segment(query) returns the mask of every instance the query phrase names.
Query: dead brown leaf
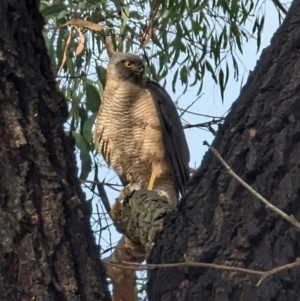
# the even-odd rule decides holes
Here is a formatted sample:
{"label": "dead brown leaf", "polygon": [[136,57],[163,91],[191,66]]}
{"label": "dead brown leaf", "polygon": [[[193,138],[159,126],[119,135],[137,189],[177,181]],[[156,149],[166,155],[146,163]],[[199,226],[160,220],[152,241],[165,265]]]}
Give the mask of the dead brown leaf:
{"label": "dead brown leaf", "polygon": [[84,48],[84,44],[80,43],[77,47],[76,50],[75,55],[76,53],[76,56],[80,54],[83,50]]}
{"label": "dead brown leaf", "polygon": [[112,57],[115,52],[114,47],[111,41],[108,37],[106,37],[105,42],[105,44],[107,51],[109,57]]}
{"label": "dead brown leaf", "polygon": [[67,56],[67,50],[69,45],[71,41],[71,32],[69,32],[69,35],[67,39],[64,51],[62,62],[60,67],[58,71],[58,75],[62,69],[64,64],[65,64]]}
{"label": "dead brown leaf", "polygon": [[83,51],[84,47],[85,38],[80,29],[76,26],[73,26],[77,29],[79,36],[80,40],[80,44],[78,46],[76,50],[76,56],[80,54]]}
{"label": "dead brown leaf", "polygon": [[69,20],[68,22],[63,25],[63,26],[70,25],[77,26],[81,26],[87,28],[91,30],[98,31],[100,31],[106,26],[102,25],[88,21],[80,19],[74,19],[76,18]]}
{"label": "dead brown leaf", "polygon": [[152,38],[153,34],[153,29],[154,28],[150,27],[149,28],[145,34],[143,35],[142,40],[142,48],[145,49],[145,48],[149,42]]}

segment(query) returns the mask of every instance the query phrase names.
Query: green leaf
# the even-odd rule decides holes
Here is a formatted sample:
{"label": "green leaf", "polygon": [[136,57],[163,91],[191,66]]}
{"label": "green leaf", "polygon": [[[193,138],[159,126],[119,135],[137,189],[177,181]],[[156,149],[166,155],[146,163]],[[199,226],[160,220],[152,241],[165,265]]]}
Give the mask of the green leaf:
{"label": "green leaf", "polygon": [[81,151],[86,152],[87,150],[87,144],[85,140],[81,135],[82,134],[77,133],[76,131],[72,131],[72,135],[75,139],[76,147]]}
{"label": "green leaf", "polygon": [[177,36],[172,42],[170,45],[171,46],[173,46],[175,51],[175,57],[171,66],[169,67],[171,68],[176,64],[174,63],[178,63],[178,59],[180,55],[181,54],[186,52],[186,45],[182,42],[182,38],[179,36]]}
{"label": "green leaf", "polygon": [[222,49],[226,49],[228,44],[228,38],[226,28],[224,28],[222,32],[223,36],[223,42]]}
{"label": "green leaf", "polygon": [[218,81],[216,77],[215,73],[211,65],[208,61],[205,62],[206,68],[206,69],[211,73],[212,77],[216,84],[218,83]]}
{"label": "green leaf", "polygon": [[172,82],[172,90],[174,94],[176,91],[176,87],[175,89],[177,80],[179,69],[177,69],[174,75]]}
{"label": "green leaf", "polygon": [[56,56],[56,57],[59,62],[63,62],[62,61],[65,45],[65,38],[67,38],[68,32],[66,28],[61,28],[60,27],[59,32],[57,39]]}
{"label": "green leaf", "polygon": [[215,63],[216,66],[219,62],[220,60],[220,48],[218,47],[218,43],[212,35],[211,40],[211,51],[213,55]]}
{"label": "green leaf", "polygon": [[162,45],[159,40],[156,34],[154,33],[152,37],[152,42],[156,45],[161,49],[163,49]]}
{"label": "green leaf", "polygon": [[82,151],[80,152],[81,166],[81,172],[79,178],[85,180],[86,180],[92,168],[92,162],[91,157],[89,152]]}
{"label": "green leaf", "polygon": [[232,56],[232,60],[234,68],[234,77],[237,81],[239,77],[239,71],[237,62],[234,56]]}
{"label": "green leaf", "polygon": [[256,31],[259,25],[258,19],[256,17],[252,30],[253,35]]}
{"label": "green leaf", "polygon": [[96,70],[98,77],[99,81],[101,82],[103,89],[105,88],[106,80],[106,69],[100,65],[98,65],[96,66]]}
{"label": "green leaf", "polygon": [[80,106],[79,105],[78,111],[79,109],[80,125],[80,133],[83,134],[83,129],[86,119],[87,121],[88,115],[87,111],[84,107]]}
{"label": "green leaf", "polygon": [[67,13],[67,8],[65,4],[61,3],[55,3],[53,4],[48,6],[40,10],[41,14],[45,17],[50,16],[56,16],[62,13],[63,12]]}
{"label": "green leaf", "polygon": [[91,143],[92,141],[92,128],[95,122],[95,121],[97,114],[98,113],[93,113],[92,115],[87,118],[84,124],[83,129],[83,136],[88,143]]}
{"label": "green leaf", "polygon": [[[105,209],[109,215],[111,210],[109,200],[107,196],[106,192],[104,188],[104,185],[100,182],[96,173],[95,171],[95,181],[97,181],[97,184],[96,184],[98,192]],[[97,170],[98,167],[94,169]]]}
{"label": "green leaf", "polygon": [[222,69],[220,69],[219,76],[219,84],[220,90],[222,101],[223,103],[224,99],[224,94],[225,86],[224,77],[224,73]]}
{"label": "green leaf", "polygon": [[183,14],[185,11],[187,5],[186,1],[180,1],[179,3],[179,7],[176,9],[179,9],[179,14]]}
{"label": "green leaf", "polygon": [[129,7],[127,6],[122,6],[121,9],[121,13],[122,25],[121,27],[120,34],[124,34],[123,33],[125,30],[128,20],[130,14],[129,9]]}
{"label": "green leaf", "polygon": [[181,68],[180,73],[180,78],[182,83],[185,84],[187,83],[188,74],[188,70],[187,70],[186,66],[183,66],[183,68]]}
{"label": "green leaf", "polygon": [[229,76],[229,69],[227,61],[226,64],[226,76],[225,81],[225,85],[226,87],[228,82]]}
{"label": "green leaf", "polygon": [[258,26],[257,41],[257,52],[259,51],[261,44],[261,35],[263,28],[265,19],[264,16],[262,16],[261,21]]}
{"label": "green leaf", "polygon": [[[70,73],[71,76],[75,76],[75,68],[73,60],[71,56],[67,57],[66,63],[64,65],[64,69],[65,71]],[[70,51],[69,54],[70,56]]]}
{"label": "green leaf", "polygon": [[240,52],[243,53],[242,45],[241,40],[241,35],[239,30],[237,26],[235,25],[237,24],[232,23],[231,28],[231,32],[232,34],[235,39],[236,44]]}
{"label": "green leaf", "polygon": [[100,105],[101,100],[100,97],[98,90],[95,87],[95,86],[86,81],[86,105],[87,109],[94,113],[94,112],[98,112]]}
{"label": "green leaf", "polygon": [[144,18],[139,12],[135,11],[130,11],[130,15],[129,15],[131,20],[131,18],[138,20],[143,20]]}
{"label": "green leaf", "polygon": [[[71,103],[71,107],[72,117],[73,117],[75,122],[74,123],[74,129],[78,127],[79,122],[80,118],[80,105],[79,107],[80,102],[77,96],[76,95],[72,95],[72,97],[70,97]],[[72,128],[71,130],[73,130]]]}
{"label": "green leaf", "polygon": [[236,20],[237,16],[238,16],[239,8],[239,1],[241,0],[231,0],[231,4],[230,13],[232,19]]}

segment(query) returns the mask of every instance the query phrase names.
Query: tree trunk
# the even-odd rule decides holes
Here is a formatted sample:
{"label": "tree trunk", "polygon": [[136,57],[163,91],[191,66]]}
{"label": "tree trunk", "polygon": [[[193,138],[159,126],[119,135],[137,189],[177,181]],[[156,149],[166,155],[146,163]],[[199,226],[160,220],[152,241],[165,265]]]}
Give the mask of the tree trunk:
{"label": "tree trunk", "polygon": [[99,259],[99,251],[95,245],[89,222],[90,210],[86,204],[77,178],[73,143],[64,134],[63,125],[68,115],[66,99],[57,91],[42,33],[44,22],[38,11],[38,1],[29,0],[23,1],[8,0],[0,2],[0,18],[1,22],[0,39],[0,194],[0,301],[21,300],[60,300],[109,300],[104,268]]}
{"label": "tree trunk", "polygon": [[[271,46],[264,51],[259,62],[219,132],[213,144],[234,171],[245,181],[277,207],[300,220],[300,66],[300,0],[295,0],[285,21],[272,40]],[[190,261],[221,264],[265,271],[284,264],[294,262],[300,254],[300,235],[296,228],[268,209],[254,196],[229,175],[212,152],[208,151],[201,166],[190,183],[188,197],[179,204],[179,211],[168,216],[163,230],[156,238],[155,246],[148,261],[150,263],[175,263],[184,261],[184,255]],[[158,269],[151,271],[148,286],[149,301],[195,300],[250,301],[274,300],[287,301],[300,300],[300,269],[296,268],[276,274],[256,286],[259,278],[253,275],[199,268],[186,268]]]}
{"label": "tree trunk", "polygon": [[[56,89],[41,31],[44,24],[35,1],[0,1],[1,28],[0,33],[0,171],[0,300],[109,300],[104,270],[89,224],[90,209],[84,202],[76,172],[73,143],[64,135],[63,125],[67,117],[66,101]],[[282,210],[300,220],[300,204],[298,200],[300,189],[300,55],[300,0],[295,0],[285,21],[273,40],[271,46],[265,50],[259,63],[232,109],[215,141],[214,146],[241,178]],[[290,224],[264,206],[229,175],[212,153],[208,152],[190,184],[188,197],[180,203],[178,212],[169,213],[164,219],[165,225],[163,231],[158,234],[148,262],[153,263],[175,263],[185,261],[214,263],[259,270],[267,270],[296,260],[300,252],[298,231]],[[257,286],[258,277],[252,275],[192,267],[180,268],[150,270],[148,292],[150,301],[163,300],[231,300],[286,300],[291,301],[300,299],[300,281],[299,268],[284,271],[267,279]]]}

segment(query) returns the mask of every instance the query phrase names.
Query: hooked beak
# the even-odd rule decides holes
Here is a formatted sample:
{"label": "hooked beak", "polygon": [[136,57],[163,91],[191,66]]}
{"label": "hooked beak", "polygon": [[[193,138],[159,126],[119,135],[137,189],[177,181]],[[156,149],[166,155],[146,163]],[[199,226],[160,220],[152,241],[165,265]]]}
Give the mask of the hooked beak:
{"label": "hooked beak", "polygon": [[139,65],[135,65],[134,64],[133,71],[139,75],[144,75],[145,70],[144,65],[140,64]]}

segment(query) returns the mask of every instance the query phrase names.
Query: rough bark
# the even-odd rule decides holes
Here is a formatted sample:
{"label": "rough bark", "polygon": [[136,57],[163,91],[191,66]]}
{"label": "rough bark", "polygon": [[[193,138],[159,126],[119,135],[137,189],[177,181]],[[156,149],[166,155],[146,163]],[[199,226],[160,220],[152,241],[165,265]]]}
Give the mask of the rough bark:
{"label": "rough bark", "polygon": [[114,218],[114,223],[117,229],[123,234],[130,238],[131,241],[137,245],[141,245],[145,257],[148,257],[149,253],[151,250],[156,234],[163,228],[164,222],[164,218],[171,212],[175,211],[175,207],[170,204],[166,198],[160,196],[154,191],[149,191],[142,189],[133,192],[131,196],[126,198],[123,203],[118,203],[116,210],[117,214]]}
{"label": "rough bark", "polygon": [[164,218],[171,212],[175,210],[173,206],[169,204],[166,198],[160,196],[155,192],[142,189],[134,192],[130,190],[121,194],[124,198],[123,202],[117,201],[112,208],[111,213],[115,226],[123,235],[115,248],[113,253],[108,257],[103,259],[106,264],[106,269],[107,275],[111,280],[113,287],[113,292],[112,296],[114,301],[133,301],[137,300],[136,277],[135,270],[116,266],[115,263],[123,262],[138,263],[142,263],[149,254],[156,234],[163,228]]}
{"label": "rough bark", "polygon": [[[300,220],[300,204],[299,199],[300,185],[300,0],[295,0],[285,21],[272,40],[271,46],[264,50],[260,60],[219,132],[213,144],[237,174],[276,206]],[[194,176],[189,188],[189,193],[186,199],[181,201],[178,212],[168,214],[164,228],[157,238],[148,263],[172,263],[184,261],[183,254],[191,261],[223,264],[260,270],[267,270],[296,260],[300,252],[300,236],[296,229],[264,206],[229,175],[209,150],[204,158],[201,166]],[[258,277],[236,273],[196,268],[174,269],[158,269],[150,272],[148,287],[149,300],[171,300],[215,300],[230,301],[276,300],[285,301],[300,300],[300,268],[279,273],[256,287]]]}
{"label": "rough bark", "polygon": [[66,99],[57,91],[42,33],[44,22],[38,11],[38,1],[29,0],[25,1],[9,0],[0,2],[0,17],[1,21],[0,40],[0,192],[0,300],[41,300],[45,301],[56,300],[110,300],[106,284],[104,268],[99,259],[99,251],[95,245],[89,222],[89,208],[86,204],[77,178],[73,142],[64,135],[63,126],[68,114]]}

